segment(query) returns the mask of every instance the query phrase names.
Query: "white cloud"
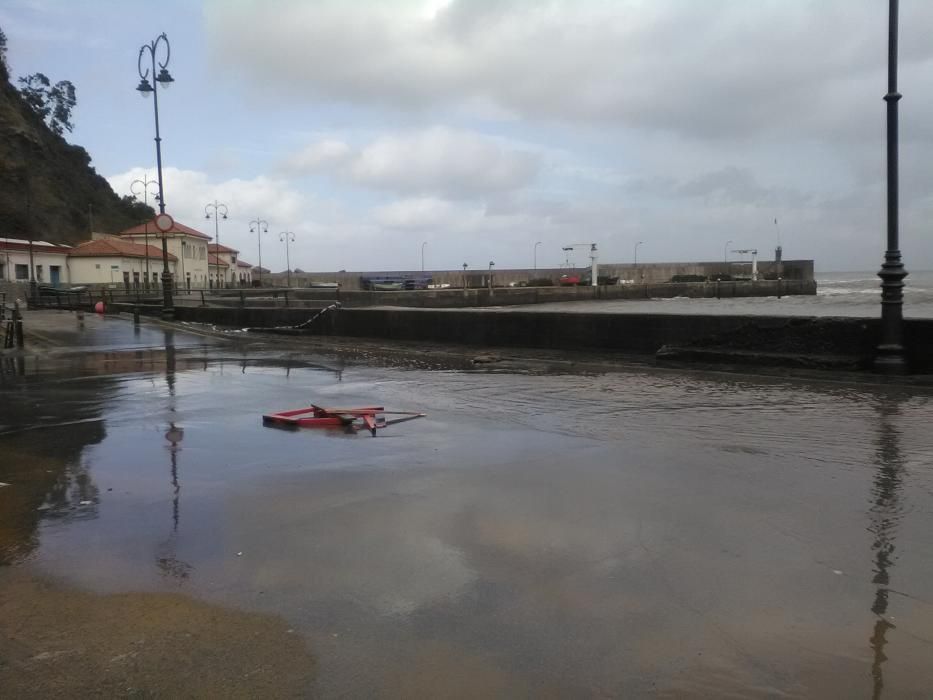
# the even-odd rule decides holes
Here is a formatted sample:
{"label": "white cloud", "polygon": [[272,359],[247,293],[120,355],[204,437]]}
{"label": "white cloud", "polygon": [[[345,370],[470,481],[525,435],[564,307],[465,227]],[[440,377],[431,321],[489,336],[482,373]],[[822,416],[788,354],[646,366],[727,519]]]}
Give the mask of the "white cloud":
{"label": "white cloud", "polygon": [[[305,218],[305,214],[311,207],[307,197],[293,188],[285,181],[262,176],[247,180],[237,178],[213,182],[206,173],[169,167],[163,169],[166,209],[177,221],[214,237],[214,221],[205,219],[205,205],[216,200],[228,206],[228,219],[219,223],[220,243],[242,250],[243,257],[254,263],[259,262],[255,234],[249,234],[249,221],[260,218],[269,222],[269,237],[262,265],[268,268],[270,260],[279,258],[278,245],[273,250],[268,247],[280,231],[292,228]],[[154,180],[155,169],[136,168],[106,178],[116,192],[128,192],[131,181],[146,176]]]}
{"label": "white cloud", "polygon": [[298,174],[330,170],[345,163],[352,154],[352,150],[349,145],[341,141],[329,138],[312,143],[287,158],[283,164],[283,169],[287,172]]}
{"label": "white cloud", "polygon": [[436,229],[449,230],[451,224],[459,217],[462,221],[463,211],[458,212],[452,203],[434,198],[416,198],[396,201],[376,209],[374,213],[374,218],[379,225],[395,229],[427,230]]}
{"label": "white cloud", "polygon": [[538,173],[540,160],[536,154],[475,132],[440,126],[384,135],[357,149],[341,141],[326,139],[313,143],[285,160],[283,168],[291,173],[331,171],[347,182],[364,187],[406,194],[439,195],[456,198],[469,198],[491,193],[515,190],[531,184]]}
{"label": "white cloud", "polygon": [[[217,64],[231,66],[266,89],[287,92],[290,98],[301,96],[408,110],[455,104],[484,103],[529,120],[553,119],[672,131],[703,139],[810,132],[825,138],[860,138],[869,134],[876,115],[871,111],[883,89],[886,8],[880,2],[846,0],[808,2],[721,0],[714,3],[671,0],[552,0],[545,2],[455,0],[445,4],[391,0],[351,3],[332,0],[310,3],[299,0],[229,3],[216,1],[208,5],[209,46]],[[919,90],[928,76],[933,49],[924,32],[905,32],[900,48],[905,80],[916,67],[925,67],[915,78]],[[910,9],[910,27],[933,24],[933,5],[914,3]]]}

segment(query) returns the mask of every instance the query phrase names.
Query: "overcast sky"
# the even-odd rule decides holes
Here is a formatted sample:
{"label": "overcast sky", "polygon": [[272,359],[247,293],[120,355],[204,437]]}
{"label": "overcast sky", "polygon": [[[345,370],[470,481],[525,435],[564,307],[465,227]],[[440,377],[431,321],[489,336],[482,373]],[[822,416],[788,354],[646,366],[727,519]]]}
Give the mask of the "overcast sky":
{"label": "overcast sky", "polygon": [[[4,0],[0,14],[14,76],[40,71],[76,84],[78,101],[70,140],[87,148],[96,167],[121,195],[145,172],[155,178],[153,106],[136,92],[138,47],[164,31],[170,36],[173,88],[159,95],[167,210],[177,219],[213,235],[213,222],[204,221],[204,205],[216,198],[230,208],[219,236],[255,264],[257,242],[247,222],[260,217],[271,225],[263,244],[264,267],[285,268],[281,231],[293,230],[292,266],[308,270],[420,268],[423,247],[427,268],[531,266],[537,241],[538,266],[558,266],[566,244],[597,242],[603,261],[630,262],[637,242],[641,261],[717,260],[730,248],[756,248],[769,258],[780,236],[787,258],[815,258],[819,270],[877,270],[885,241],[884,139],[887,3],[883,0],[268,0],[254,1]],[[933,2],[901,0],[901,241],[908,270],[933,269]]]}

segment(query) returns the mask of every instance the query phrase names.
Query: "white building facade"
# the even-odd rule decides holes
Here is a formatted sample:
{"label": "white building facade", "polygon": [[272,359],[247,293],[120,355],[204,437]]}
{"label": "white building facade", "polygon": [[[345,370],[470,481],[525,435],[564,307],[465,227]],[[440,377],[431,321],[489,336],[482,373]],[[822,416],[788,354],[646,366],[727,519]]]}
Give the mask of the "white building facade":
{"label": "white building facade", "polygon": [[[208,256],[208,244],[212,237],[176,221],[173,229],[165,234],[168,253],[174,256],[177,260],[176,286],[189,289],[198,288],[208,288],[210,284],[210,270]],[[119,238],[143,245],[148,237],[149,243],[159,249],[158,260],[159,270],[161,271],[161,235],[150,222],[123,231],[118,234]]]}
{"label": "white building facade", "polygon": [[[144,245],[110,236],[85,242],[71,249],[68,258],[71,285],[92,285],[113,288],[121,288],[127,291],[147,288],[146,265],[147,255],[149,260],[149,269],[148,288],[158,288],[163,267],[161,251],[151,244],[147,249]],[[178,265],[176,256],[169,254],[169,270],[174,274]]]}
{"label": "white building facade", "polygon": [[239,257],[239,251],[229,247],[213,243],[208,245],[208,253],[210,257],[211,286],[216,288],[233,287],[240,286],[238,279],[237,264]]}
{"label": "white building facade", "polygon": [[[70,278],[67,255],[72,250],[70,246],[54,244],[42,241],[30,241],[22,239],[0,237],[0,281],[28,283],[33,278],[38,284],[56,286],[70,284]],[[30,264],[33,268],[30,275]]]}

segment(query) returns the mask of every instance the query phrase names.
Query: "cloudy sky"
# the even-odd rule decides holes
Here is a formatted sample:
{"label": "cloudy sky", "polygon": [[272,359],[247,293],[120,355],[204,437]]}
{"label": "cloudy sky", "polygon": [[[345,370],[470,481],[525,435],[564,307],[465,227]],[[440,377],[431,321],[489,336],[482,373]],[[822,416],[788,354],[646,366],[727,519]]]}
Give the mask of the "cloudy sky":
{"label": "cloudy sky", "polygon": [[[757,248],[768,257],[780,236],[787,258],[815,258],[820,270],[876,270],[884,249],[884,94],[886,90],[887,1],[873,0],[177,0],[144,3],[131,0],[4,0],[0,14],[14,76],[38,71],[76,84],[78,99],[72,141],[88,148],[96,167],[122,195],[143,172],[155,175],[152,106],[136,92],[138,47],[164,31],[172,42],[169,68],[177,82],[159,97],[167,209],[175,218],[213,234],[203,206],[216,198],[230,208],[220,236],[255,264],[257,241],[247,222],[266,219],[271,233],[263,240],[263,265],[281,270],[286,262],[279,231],[295,232],[291,264],[308,270],[420,268],[423,242],[427,268],[532,266],[536,241],[539,267],[562,263],[566,244],[596,241],[604,261],[630,262],[637,242],[639,261],[721,260],[725,248]],[[933,269],[933,2],[901,0],[901,243],[908,269]]]}

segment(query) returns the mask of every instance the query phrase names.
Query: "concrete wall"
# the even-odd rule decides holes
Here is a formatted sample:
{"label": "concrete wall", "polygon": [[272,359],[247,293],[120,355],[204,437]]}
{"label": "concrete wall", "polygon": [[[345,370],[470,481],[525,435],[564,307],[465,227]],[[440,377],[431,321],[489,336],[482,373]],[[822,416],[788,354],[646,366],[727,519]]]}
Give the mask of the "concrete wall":
{"label": "concrete wall", "polygon": [[[670,263],[620,264],[608,263],[599,265],[599,275],[615,277],[641,284],[669,282],[674,275],[695,275],[712,276],[721,274],[739,277],[751,275],[751,262],[674,262]],[[466,278],[462,270],[375,272],[321,272],[292,274],[292,287],[304,287],[315,282],[338,282],[344,290],[359,290],[360,276],[390,276],[394,275],[431,276],[435,284],[449,284],[454,287],[475,287],[487,287],[489,271],[484,269],[467,270]],[[787,280],[814,280],[814,265],[812,260],[785,260],[780,270],[774,261],[758,261],[759,274],[764,278],[781,277]],[[561,275],[569,271],[561,268],[541,268],[536,269],[497,269],[493,271],[493,285],[505,286],[538,278],[548,278],[555,284]],[[263,275],[266,285],[285,286],[287,277],[283,272]],[[589,267],[578,266],[575,271],[582,272]]]}
{"label": "concrete wall", "polygon": [[[286,293],[290,304],[340,301],[347,307],[378,306],[400,306],[422,308],[458,308],[532,304],[549,302],[570,301],[688,297],[693,298],[714,298],[806,295],[816,294],[816,283],[811,281],[783,280],[751,282],[630,284],[594,287],[536,287],[451,289],[380,292],[318,289],[264,290],[244,291],[243,295],[249,304],[275,306],[283,303]],[[210,303],[221,305],[237,305],[241,303],[239,290],[210,296]],[[254,294],[266,298],[261,300],[250,299]]]}
{"label": "concrete wall", "polygon": [[[841,318],[820,319],[799,317],[589,313],[408,309],[358,309],[345,309],[322,316],[313,328],[313,334],[401,341],[450,343],[481,347],[516,347],[598,351],[636,355],[653,355],[663,346],[680,345],[723,346],[746,350],[789,352],[784,338],[793,337],[791,352],[801,354],[849,356],[865,362],[870,360],[881,336],[879,319]],[[300,324],[313,316],[317,309],[176,307],[177,319],[238,327],[268,327]],[[933,319],[913,319],[905,322],[905,339],[914,372],[933,371]]]}

